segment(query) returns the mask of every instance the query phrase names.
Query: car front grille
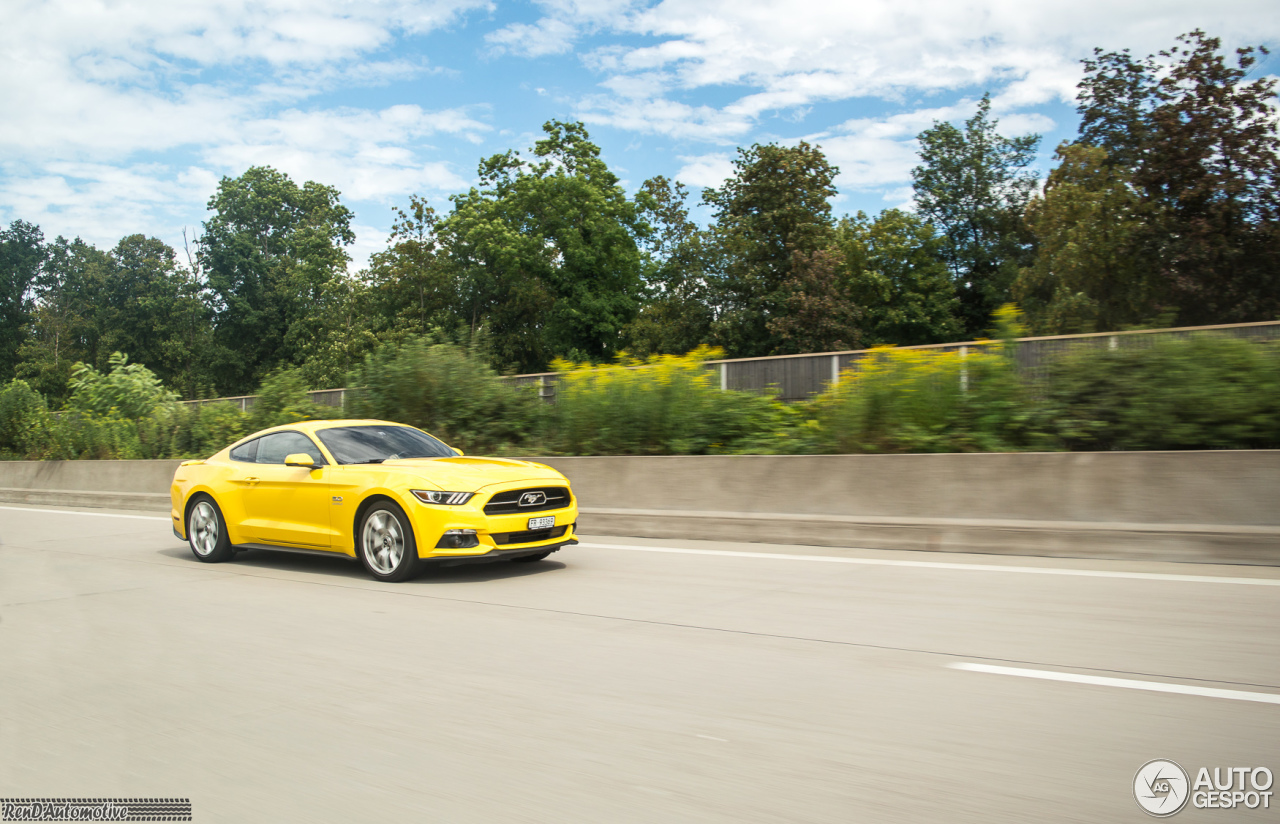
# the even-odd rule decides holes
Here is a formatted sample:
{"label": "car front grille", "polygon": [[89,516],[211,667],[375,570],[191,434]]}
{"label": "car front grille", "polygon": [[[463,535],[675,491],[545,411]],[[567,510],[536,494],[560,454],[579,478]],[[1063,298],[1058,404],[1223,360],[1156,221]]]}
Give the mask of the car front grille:
{"label": "car front grille", "polygon": [[[565,508],[570,505],[570,493],[566,487],[537,487],[500,492],[494,495],[484,507],[484,513],[491,515],[515,514]],[[521,506],[519,502],[522,495],[532,492],[542,492],[546,500],[540,504]]]}
{"label": "car front grille", "polygon": [[513,544],[533,543],[560,538],[567,532],[569,526],[559,526],[551,529],[523,531],[491,534],[494,543],[499,546]]}

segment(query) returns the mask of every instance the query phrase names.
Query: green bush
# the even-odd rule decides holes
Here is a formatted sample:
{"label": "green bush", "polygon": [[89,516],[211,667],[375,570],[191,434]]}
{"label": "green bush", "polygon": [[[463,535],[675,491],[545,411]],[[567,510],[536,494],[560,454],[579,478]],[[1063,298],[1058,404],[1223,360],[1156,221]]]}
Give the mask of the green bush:
{"label": "green bush", "polygon": [[39,457],[40,446],[44,442],[51,418],[44,398],[23,380],[13,380],[0,391],[0,457],[11,459]]}
{"label": "green bush", "polygon": [[156,410],[152,415],[137,422],[141,458],[205,458],[249,433],[249,417],[234,404],[227,402],[212,404],[178,404]]}
{"label": "green bush", "polygon": [[1280,448],[1280,347],[1217,335],[1203,334],[1183,339],[1154,341],[1150,347],[1130,345],[1114,349],[1077,349],[1056,362],[1049,370],[1046,392],[1045,419],[1068,450],[1134,450]]}
{"label": "green bush", "polygon": [[282,369],[276,371],[263,381],[248,415],[249,432],[276,426],[308,420],[321,420],[341,417],[341,409],[314,403],[307,394],[308,385],[302,371],[294,369]]}
{"label": "green bush", "polygon": [[166,389],[154,373],[142,364],[128,364],[128,356],[116,351],[109,359],[111,370],[105,375],[83,363],[78,363],[73,367],[69,385],[71,396],[68,402],[69,408],[97,416],[110,416],[115,410],[121,417],[131,420],[143,419],[159,408],[173,405],[177,395]]}
{"label": "green bush", "polygon": [[53,417],[39,455],[34,457],[56,460],[99,459],[136,459],[144,457],[138,437],[138,426],[136,422],[123,418],[117,411],[105,416],[74,409],[64,411]]}
{"label": "green bush", "polygon": [[572,454],[618,455],[635,454],[706,454],[738,452],[749,444],[758,449],[768,446],[771,451],[795,451],[794,436],[803,416],[771,398],[740,392],[720,391],[717,375],[703,364],[721,354],[719,350],[701,347],[685,356],[661,355],[604,366],[578,365],[560,361],[553,365],[560,375],[548,438],[556,450]]}
{"label": "green bush", "polygon": [[[965,452],[978,451],[1280,448],[1280,347],[1209,334],[1177,340],[1133,340],[1119,349],[1077,348],[1050,366],[1040,385],[1032,385],[1015,370],[1012,341],[971,346],[967,356],[930,350],[878,349],[813,402],[787,405],[773,398],[719,389],[718,376],[705,365],[720,352],[703,347],[683,357],[662,356],[597,367],[560,362],[556,404],[544,404],[534,392],[510,385],[462,347],[413,340],[373,352],[351,379],[346,416],[387,419],[419,426],[470,452],[505,454],[540,452],[610,455],[695,454],[783,454],[825,452]],[[339,417],[339,410],[310,402],[300,372],[281,370],[266,380],[249,415],[227,402],[195,406],[175,403],[149,372],[118,358],[108,376],[80,368],[70,408],[51,413],[45,398],[20,379],[0,387],[0,459],[204,458],[257,429],[302,420]]]}
{"label": "green bush", "polygon": [[466,451],[479,453],[508,451],[529,443],[547,412],[534,392],[507,384],[479,358],[459,346],[413,339],[399,345],[387,345],[367,356],[361,367],[350,376],[348,386],[360,388],[347,394],[346,417],[383,419],[419,427]]}
{"label": "green bush", "polygon": [[201,457],[209,456],[252,432],[249,428],[249,416],[230,401],[200,405],[195,419],[192,423],[191,436],[192,450]]}
{"label": "green bush", "polygon": [[1016,374],[1012,358],[998,342],[969,347],[966,358],[955,352],[878,348],[859,363],[857,369],[845,371],[839,384],[816,401],[818,419],[827,447],[837,453],[859,453],[1012,451],[1030,447],[1049,448],[1052,442],[1039,433],[1033,399]]}

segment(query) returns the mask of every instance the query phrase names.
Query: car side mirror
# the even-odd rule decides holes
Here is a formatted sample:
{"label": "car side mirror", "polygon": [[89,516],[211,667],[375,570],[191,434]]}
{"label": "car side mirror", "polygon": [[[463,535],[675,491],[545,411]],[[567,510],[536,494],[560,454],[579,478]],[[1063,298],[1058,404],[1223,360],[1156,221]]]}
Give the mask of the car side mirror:
{"label": "car side mirror", "polygon": [[460,457],[465,455],[464,451],[456,447],[452,450]]}
{"label": "car side mirror", "polygon": [[286,466],[314,468],[315,463],[311,456],[304,453],[291,454],[286,457],[284,462]]}

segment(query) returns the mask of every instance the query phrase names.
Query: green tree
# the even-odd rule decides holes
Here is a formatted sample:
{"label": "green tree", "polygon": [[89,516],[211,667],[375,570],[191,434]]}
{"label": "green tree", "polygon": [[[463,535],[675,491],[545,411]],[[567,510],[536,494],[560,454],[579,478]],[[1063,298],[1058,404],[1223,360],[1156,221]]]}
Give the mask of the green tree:
{"label": "green tree", "polygon": [[936,226],[944,237],[944,252],[958,295],[966,334],[974,338],[984,333],[995,309],[1007,301],[1019,267],[1028,264],[1032,250],[1021,216],[1036,185],[1036,176],[1026,169],[1035,158],[1039,135],[1008,138],[997,133],[998,120],[991,116],[990,95],[984,95],[974,116],[965,122],[963,131],[949,123],[937,122],[919,135],[921,164],[912,170],[916,203],[920,214]]}
{"label": "green tree", "polygon": [[207,381],[207,355],[210,333],[210,314],[203,299],[202,286],[193,273],[179,264],[174,250],[159,239],[136,234],[124,237],[109,254],[109,268],[96,304],[95,322],[100,330],[100,350],[129,352],[134,360],[151,368],[163,382],[180,390],[183,395],[192,398]]}
{"label": "green tree", "polygon": [[962,337],[964,330],[958,316],[959,302],[944,258],[943,241],[930,224],[913,214],[889,208],[872,219],[862,213],[841,220],[836,233],[836,245],[845,258],[846,276],[850,299],[861,311],[862,345],[892,344],[905,346],[955,341]]}
{"label": "green tree", "polygon": [[858,348],[862,335],[860,324],[862,313],[853,301],[848,288],[843,255],[837,248],[807,254],[797,251],[792,255],[792,275],[782,284],[783,312],[769,319],[767,327],[776,340],[775,349],[781,354],[794,354]]}
{"label": "green tree", "polygon": [[[367,274],[369,314],[381,339],[399,340],[414,335],[423,335],[440,328],[456,331],[465,296],[461,293],[459,280],[437,234],[438,220],[435,210],[423,199],[415,196],[410,199],[408,210],[397,209],[387,249],[371,256]],[[470,327],[478,326],[479,318],[467,318]]]}
{"label": "green tree", "polygon": [[531,163],[512,150],[483,160],[479,166],[480,187],[454,197],[454,211],[439,227],[457,275],[462,314],[477,327],[485,325],[494,365],[526,371],[543,370],[553,357],[562,356],[599,361],[611,358],[620,347],[622,330],[635,316],[641,297],[640,253],[634,236],[642,230],[633,201],[629,200],[582,124],[551,121],[543,126],[546,137],[535,144]]}
{"label": "green tree", "polygon": [[639,314],[626,330],[626,349],[634,356],[644,358],[654,354],[683,354],[710,340],[712,314],[705,269],[705,233],[689,218],[687,189],[682,183],[660,176],[645,181],[636,197],[639,214],[652,230],[641,237],[645,299]]}
{"label": "green tree", "polygon": [[344,274],[349,258],[344,247],[354,242],[350,211],[340,204],[338,190],[310,181],[299,187],[287,175],[269,167],[253,167],[237,178],[223,178],[207,207],[214,213],[205,223],[199,251],[199,261],[214,299],[214,339],[217,349],[216,378],[219,391],[230,394],[248,391],[278,365],[299,363],[305,341],[310,338],[311,308],[321,299],[327,285]]}
{"label": "green tree", "polygon": [[60,236],[47,246],[47,258],[32,284],[35,301],[33,332],[21,345],[16,373],[56,406],[67,397],[73,364],[83,361],[97,368],[107,368],[111,352],[103,349],[99,309],[104,289],[112,268],[110,256],[78,238],[72,242]]}
{"label": "green tree", "polygon": [[299,373],[306,384],[318,388],[335,388],[343,385],[347,375],[379,342],[378,328],[385,328],[388,316],[379,314],[384,310],[374,302],[369,284],[357,277],[343,276],[325,283],[311,308],[308,323],[300,328],[295,344],[301,363]]}
{"label": "green tree", "polygon": [[734,162],[734,173],[722,187],[704,190],[703,199],[714,211],[710,279],[717,315],[712,329],[718,341],[733,356],[764,356],[782,351],[788,346],[769,329],[770,321],[787,313],[787,301],[794,291],[786,283],[791,279],[793,253],[811,254],[829,247],[834,227],[829,200],[836,192],[833,181],[839,170],[829,163],[819,147],[803,142],[794,147],[757,144],[741,150]]}
{"label": "green tree", "polygon": [[1081,141],[1105,149],[1110,164],[1124,169],[1143,200],[1146,217],[1135,241],[1136,250],[1183,325],[1271,319],[1280,315],[1280,279],[1275,274],[1275,261],[1280,253],[1280,137],[1274,112],[1277,82],[1272,76],[1246,81],[1265,49],[1239,48],[1232,66],[1220,52],[1220,41],[1198,30],[1179,37],[1177,46],[1140,61],[1122,53],[1098,53],[1085,63],[1086,75],[1080,86]]}
{"label": "green tree", "polygon": [[47,255],[42,233],[38,226],[17,219],[6,229],[0,228],[0,380],[7,380],[13,377],[19,358],[19,349],[28,336],[33,312],[32,288]]}
{"label": "green tree", "polygon": [[1032,330],[1039,335],[1115,330],[1149,321],[1159,313],[1159,297],[1150,276],[1150,268],[1135,244],[1145,220],[1144,206],[1124,167],[1108,164],[1105,150],[1098,147],[1063,143],[1057,150],[1058,165],[1049,175],[1044,192],[1029,204],[1025,219],[1036,239],[1038,252],[1034,264],[1021,270],[1014,287],[1014,298],[1028,314]]}

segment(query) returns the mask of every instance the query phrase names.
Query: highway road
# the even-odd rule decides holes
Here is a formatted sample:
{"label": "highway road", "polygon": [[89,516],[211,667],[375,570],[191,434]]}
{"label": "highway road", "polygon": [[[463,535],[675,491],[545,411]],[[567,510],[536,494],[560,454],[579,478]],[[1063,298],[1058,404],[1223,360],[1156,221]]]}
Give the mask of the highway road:
{"label": "highway road", "polygon": [[[599,538],[538,563],[441,568],[406,584],[380,584],[343,560],[254,552],[225,565],[200,565],[155,514],[0,507],[0,791],[2,797],[190,797],[197,822],[909,822],[1146,821],[1132,790],[1135,773],[1146,761],[1171,758],[1194,775],[1199,767],[1280,767],[1280,569]],[[1267,809],[1183,809],[1178,821],[1280,821],[1280,800]]]}

